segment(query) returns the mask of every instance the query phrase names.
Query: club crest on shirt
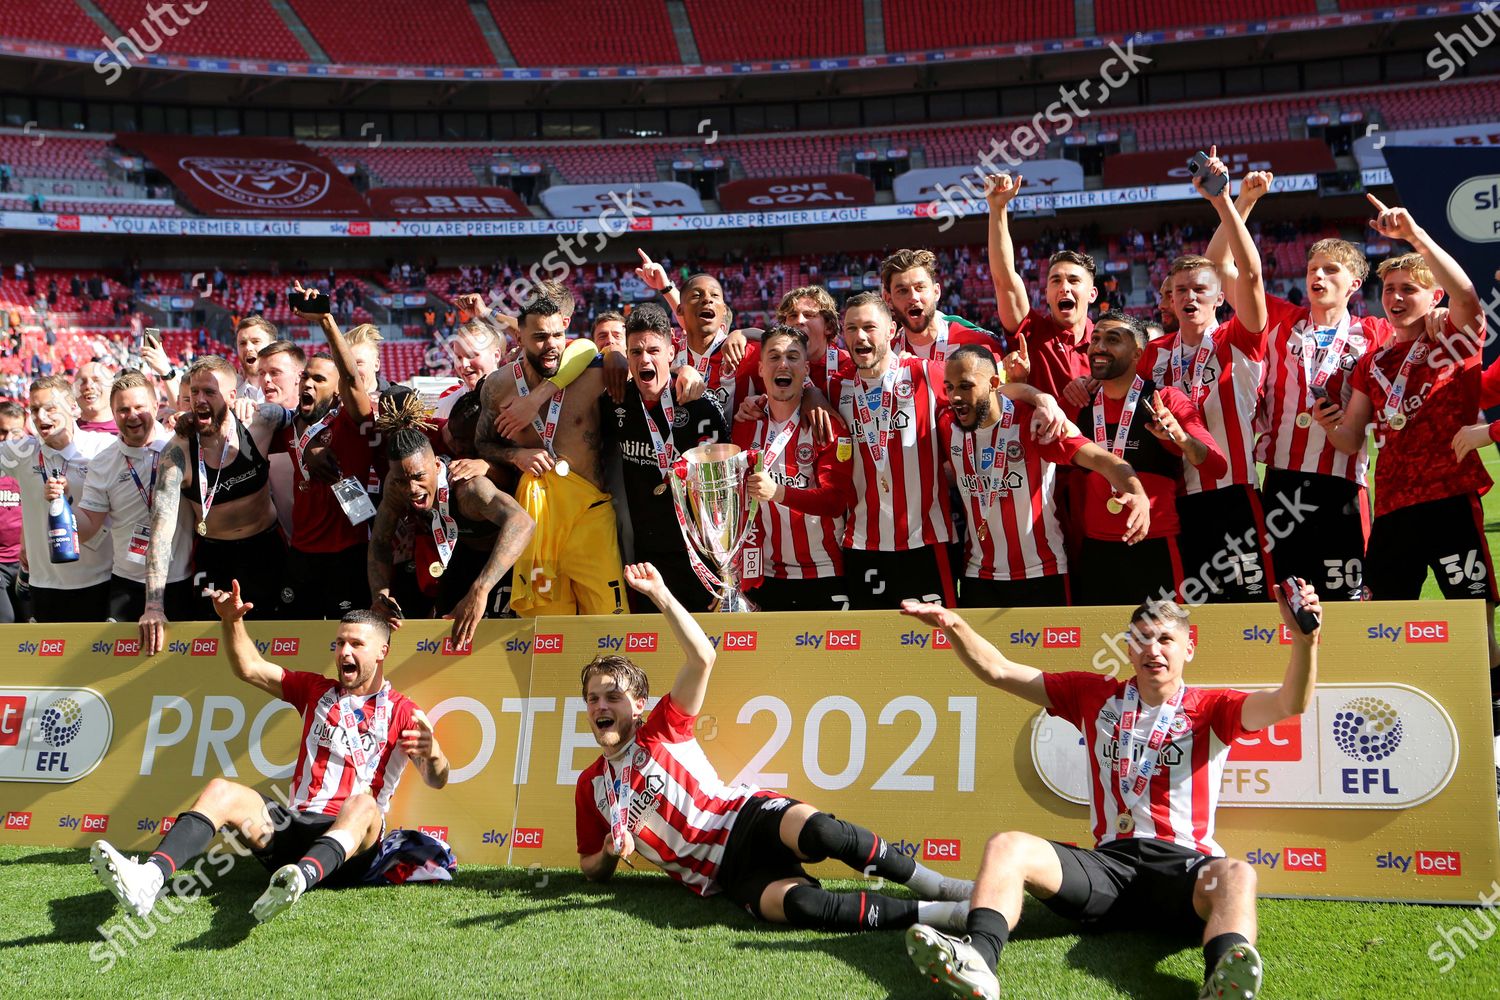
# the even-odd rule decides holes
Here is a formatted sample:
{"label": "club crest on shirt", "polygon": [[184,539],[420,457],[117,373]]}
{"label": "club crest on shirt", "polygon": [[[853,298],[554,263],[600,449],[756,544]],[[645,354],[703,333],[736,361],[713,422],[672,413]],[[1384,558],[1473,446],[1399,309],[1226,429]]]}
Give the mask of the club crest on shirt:
{"label": "club crest on shirt", "polygon": [[796,459],[799,465],[805,465],[809,464],[814,460],[815,454],[813,446],[809,443],[804,442],[798,445],[796,453]]}
{"label": "club crest on shirt", "polygon": [[1173,719],[1168,727],[1170,733],[1174,736],[1179,736],[1186,732],[1191,726],[1191,722],[1187,715],[1183,712],[1179,712]]}
{"label": "club crest on shirt", "polygon": [[648,754],[643,748],[637,747],[634,752],[634,757],[633,766],[638,769],[642,768],[646,765],[648,758]]}
{"label": "club crest on shirt", "polygon": [[[673,423],[673,428],[681,428],[687,426],[690,418],[690,414],[685,407],[679,407],[674,410]],[[727,404],[727,393],[723,398],[720,404],[720,408]]]}
{"label": "club crest on shirt", "polygon": [[909,380],[899,380],[895,387],[895,392],[896,396],[903,400],[912,398],[914,391],[914,386]]}
{"label": "club crest on shirt", "polygon": [[1023,456],[1023,450],[1020,442],[1014,440],[1007,443],[1006,448],[1007,458],[1012,461],[1019,461]]}

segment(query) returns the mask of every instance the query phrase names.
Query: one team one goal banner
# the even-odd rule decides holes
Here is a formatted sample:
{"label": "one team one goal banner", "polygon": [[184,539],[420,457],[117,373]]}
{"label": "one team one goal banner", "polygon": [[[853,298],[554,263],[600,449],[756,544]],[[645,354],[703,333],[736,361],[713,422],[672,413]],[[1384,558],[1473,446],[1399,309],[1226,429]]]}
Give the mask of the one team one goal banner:
{"label": "one team one goal banner", "polygon": [[[723,778],[774,788],[877,830],[896,848],[950,874],[972,875],[990,833],[1016,828],[1057,840],[1089,843],[1087,754],[1077,729],[974,680],[936,631],[893,613],[845,613],[835,616],[776,614],[700,617],[719,654],[696,735]],[[1256,865],[1263,893],[1298,897],[1472,902],[1500,875],[1483,604],[1475,602],[1333,605],[1327,609],[1316,699],[1306,715],[1235,743],[1221,785],[1218,838],[1226,850]],[[117,626],[0,626],[6,668],[0,678],[0,843],[81,847],[104,835],[126,851],[147,851],[208,780],[223,775],[276,796],[287,792],[301,731],[296,712],[232,677],[216,623],[174,625],[168,652],[144,659],[133,629]],[[599,652],[625,652],[649,673],[653,699],[669,690],[682,657],[661,617],[627,616],[483,623],[470,651],[454,650],[441,622],[410,622],[393,636],[386,674],[430,716],[454,770],[447,788],[434,792],[408,771],[391,810],[390,825],[426,828],[447,838],[462,864],[574,866],[574,780],[596,755],[578,682],[582,666]],[[975,611],[969,619],[1008,656],[1043,669],[1129,673],[1123,634],[1126,608]],[[1192,614],[1197,651],[1185,674],[1190,684],[1252,689],[1280,683],[1291,642],[1272,605],[1203,607]],[[290,669],[329,672],[334,623],[250,623],[262,655]]]}

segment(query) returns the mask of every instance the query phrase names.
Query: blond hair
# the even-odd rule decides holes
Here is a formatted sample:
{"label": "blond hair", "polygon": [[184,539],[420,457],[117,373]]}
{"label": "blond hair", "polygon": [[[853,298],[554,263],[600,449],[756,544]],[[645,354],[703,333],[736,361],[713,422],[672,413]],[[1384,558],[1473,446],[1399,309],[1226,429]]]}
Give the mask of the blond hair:
{"label": "blond hair", "polygon": [[1355,278],[1362,280],[1368,276],[1369,264],[1363,252],[1353,244],[1346,240],[1335,238],[1326,238],[1312,244],[1308,252],[1308,261],[1320,253],[1348,269]]}
{"label": "blond hair", "polygon": [[371,323],[360,324],[345,332],[344,337],[347,344],[351,347],[367,344],[377,344],[383,341],[383,337],[376,326]]}
{"label": "blond hair", "polygon": [[1213,261],[1205,256],[1194,254],[1185,254],[1177,257],[1170,263],[1167,278],[1169,279],[1179,273],[1204,269],[1212,270],[1217,276],[1217,269]]}
{"label": "blond hair", "polygon": [[795,288],[785,294],[779,303],[776,316],[781,323],[789,323],[795,311],[797,302],[803,299],[808,299],[812,301],[822,316],[826,327],[830,330],[836,330],[838,326],[838,310],[834,299],[827,289],[820,285],[811,285]]}
{"label": "blond hair", "polygon": [[1428,289],[1437,287],[1435,276],[1421,253],[1409,252],[1388,258],[1381,262],[1377,269],[1377,276],[1383,281],[1389,271],[1402,270],[1407,271],[1419,286]]}

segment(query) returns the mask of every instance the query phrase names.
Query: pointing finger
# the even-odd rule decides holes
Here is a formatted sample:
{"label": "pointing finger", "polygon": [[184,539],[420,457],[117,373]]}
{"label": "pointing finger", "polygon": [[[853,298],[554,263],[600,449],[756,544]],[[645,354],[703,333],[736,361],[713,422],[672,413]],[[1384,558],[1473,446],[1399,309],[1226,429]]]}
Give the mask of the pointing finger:
{"label": "pointing finger", "polygon": [[1389,210],[1373,193],[1367,193],[1367,199],[1377,211],[1383,213]]}

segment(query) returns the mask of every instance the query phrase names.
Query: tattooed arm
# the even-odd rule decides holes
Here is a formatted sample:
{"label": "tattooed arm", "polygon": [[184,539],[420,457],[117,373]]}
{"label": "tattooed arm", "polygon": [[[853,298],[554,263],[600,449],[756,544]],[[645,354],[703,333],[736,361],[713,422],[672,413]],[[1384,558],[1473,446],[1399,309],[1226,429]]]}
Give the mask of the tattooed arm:
{"label": "tattooed arm", "polygon": [[475,447],[479,455],[493,466],[506,466],[516,468],[523,472],[529,471],[538,478],[555,465],[551,457],[543,448],[520,448],[497,431],[496,424],[503,402],[501,398],[501,377],[486,378],[481,391],[482,410],[477,423],[475,435]]}
{"label": "tattooed arm", "polygon": [[479,621],[484,615],[490,594],[503,576],[519,558],[534,534],[535,523],[513,498],[497,489],[486,479],[471,479],[457,487],[455,495],[459,508],[467,518],[489,520],[500,528],[488,559],[468,591],[447,615],[454,620],[452,639],[455,646],[468,646]]}
{"label": "tattooed arm", "polygon": [[181,500],[181,488],[187,466],[185,445],[181,437],[175,437],[162,452],[162,460],[152,505],[151,534],[147,549],[146,596],[144,613],[138,622],[145,656],[155,655],[162,650],[165,640],[164,592],[172,556]]}
{"label": "tattooed arm", "polygon": [[372,525],[371,535],[367,548],[367,572],[369,588],[373,599],[372,610],[386,618],[393,629],[399,628],[403,616],[402,611],[390,593],[394,575],[393,558],[393,539],[399,517],[396,511],[388,489],[383,489],[381,502]]}

